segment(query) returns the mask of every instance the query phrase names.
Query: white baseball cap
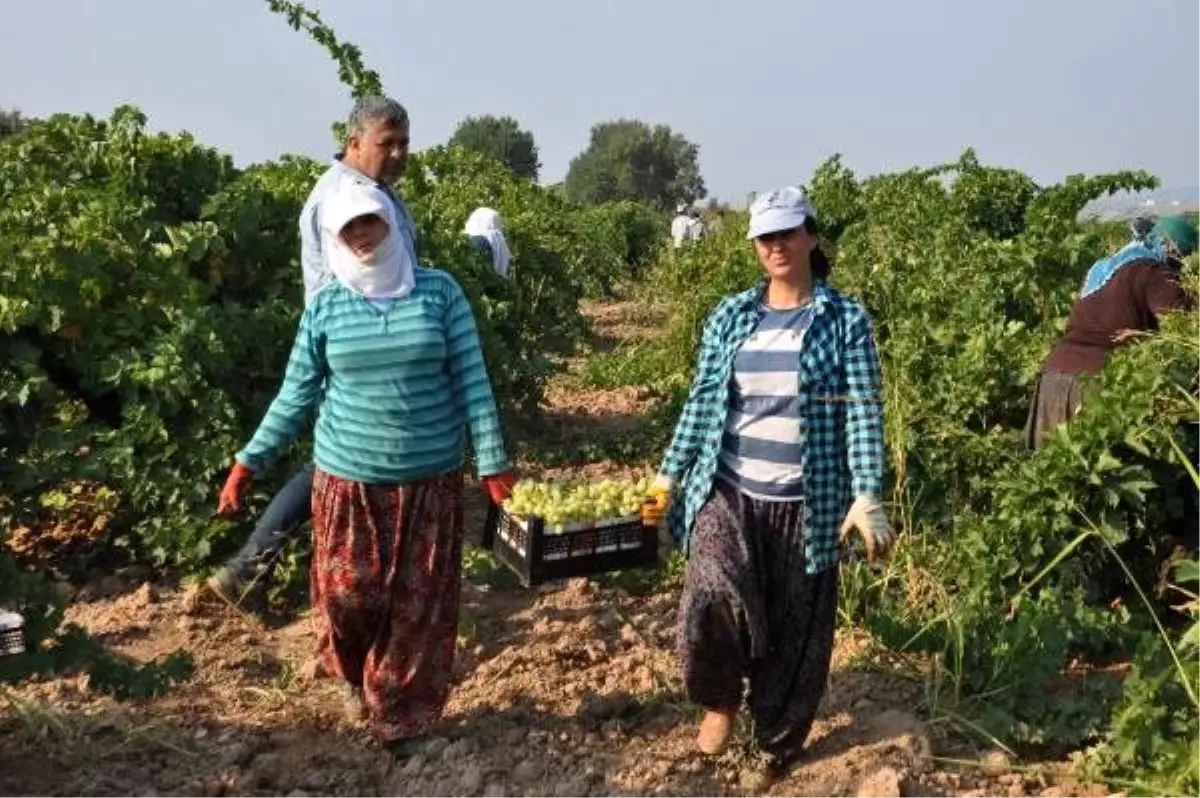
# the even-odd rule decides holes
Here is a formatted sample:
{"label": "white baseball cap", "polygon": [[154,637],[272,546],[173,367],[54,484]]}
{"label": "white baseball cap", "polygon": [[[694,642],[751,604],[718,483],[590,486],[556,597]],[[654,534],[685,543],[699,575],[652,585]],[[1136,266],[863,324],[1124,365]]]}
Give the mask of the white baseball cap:
{"label": "white baseball cap", "polygon": [[799,188],[788,186],[757,197],[750,207],[750,219],[747,238],[752,239],[767,234],[801,227],[809,217],[815,218],[815,213],[804,192]]}

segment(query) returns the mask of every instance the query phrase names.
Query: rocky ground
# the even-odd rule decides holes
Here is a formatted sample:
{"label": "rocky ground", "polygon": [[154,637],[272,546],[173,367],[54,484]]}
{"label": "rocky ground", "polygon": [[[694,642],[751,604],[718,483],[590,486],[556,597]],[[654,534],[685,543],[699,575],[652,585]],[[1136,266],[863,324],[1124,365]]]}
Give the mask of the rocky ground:
{"label": "rocky ground", "polygon": [[1009,771],[1002,757],[990,762],[994,774],[948,768],[933,757],[940,752],[963,756],[962,744],[933,732],[913,711],[921,696],[920,686],[872,665],[855,634],[840,636],[830,685],[805,758],[784,780],[766,783],[740,729],[739,744],[717,760],[698,755],[693,744],[698,711],[682,698],[672,651],[675,593],[639,596],[583,579],[537,589],[484,590],[466,586],[453,694],[442,726],[412,754],[398,757],[376,747],[358,725],[343,720],[335,684],[305,674],[313,643],[307,618],[272,630],[193,589],[150,583],[73,604],[68,617],[100,637],[114,650],[143,661],[182,648],[192,652],[197,667],[193,678],[154,701],[122,703],[91,691],[81,678],[58,678],[22,685],[0,713],[0,794],[207,795],[1013,795],[1105,794],[1072,782]]}

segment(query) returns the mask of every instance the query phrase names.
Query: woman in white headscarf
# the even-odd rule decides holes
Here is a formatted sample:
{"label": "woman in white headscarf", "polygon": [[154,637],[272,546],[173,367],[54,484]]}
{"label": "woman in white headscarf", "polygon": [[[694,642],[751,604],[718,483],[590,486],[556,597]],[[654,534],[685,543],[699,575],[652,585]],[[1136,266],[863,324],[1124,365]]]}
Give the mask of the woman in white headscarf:
{"label": "woman in white headscarf", "polygon": [[502,277],[508,277],[511,255],[503,231],[503,220],[499,212],[487,207],[481,207],[473,211],[466,223],[464,232],[475,246],[490,256],[496,273]]}
{"label": "woman in white headscarf", "polygon": [[447,700],[457,631],[463,533],[462,476],[464,433],[469,432],[484,488],[496,504],[506,500],[513,481],[473,315],[463,292],[447,271],[417,267],[410,249],[402,243],[393,203],[378,188],[349,183],[326,199],[322,214],[322,234],[336,280],[323,287],[304,311],[281,390],[248,445],[239,453],[220,500],[219,513],[236,514],[254,476],[264,471],[295,440],[317,410],[313,502],[312,604],[324,670],[345,680],[348,712],[370,719],[375,735],[389,744],[420,736],[439,718]]}

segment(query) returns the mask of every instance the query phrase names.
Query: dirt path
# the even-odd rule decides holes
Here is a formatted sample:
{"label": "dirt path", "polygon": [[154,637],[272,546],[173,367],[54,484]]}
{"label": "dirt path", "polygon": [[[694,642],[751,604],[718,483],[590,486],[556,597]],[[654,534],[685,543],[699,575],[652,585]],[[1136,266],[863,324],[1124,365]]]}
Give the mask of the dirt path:
{"label": "dirt path", "polygon": [[[1104,795],[1068,780],[1051,784],[1043,776],[998,772],[993,777],[949,768],[933,757],[939,753],[963,754],[962,742],[942,736],[914,715],[922,687],[869,664],[863,639],[851,633],[839,637],[831,680],[804,759],[785,780],[768,785],[742,745],[714,761],[698,755],[693,746],[697,710],[683,699],[672,649],[676,593],[640,596],[584,578],[533,590],[465,587],[453,694],[441,727],[413,754],[397,758],[374,745],[360,727],[343,720],[335,684],[304,677],[314,640],[305,617],[274,630],[178,584],[107,580],[107,594],[74,603],[67,615],[119,652],[142,661],[185,648],[195,658],[194,678],[154,701],[121,703],[89,690],[84,679],[57,678],[21,685],[0,706],[0,794],[195,795],[744,795]],[[622,399],[558,392],[557,409],[570,417]],[[594,477],[632,470],[596,462],[581,470]],[[605,306],[607,329],[623,327],[622,315]]]}

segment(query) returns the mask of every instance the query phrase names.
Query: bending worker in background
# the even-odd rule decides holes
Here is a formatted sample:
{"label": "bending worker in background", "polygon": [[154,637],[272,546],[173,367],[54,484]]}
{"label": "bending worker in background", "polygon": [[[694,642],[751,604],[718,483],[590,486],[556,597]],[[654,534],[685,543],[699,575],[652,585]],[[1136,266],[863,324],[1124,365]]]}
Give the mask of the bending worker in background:
{"label": "bending worker in background", "polygon": [[[395,100],[384,97],[364,97],[355,104],[348,121],[345,149],[333,161],[311,191],[300,215],[301,258],[305,306],[309,305],[316,293],[334,278],[321,237],[321,217],[326,197],[346,185],[353,184],[378,188],[391,202],[396,215],[399,240],[410,260],[415,261],[415,226],[407,208],[389,186],[403,174],[407,161],[410,139],[410,125],[407,111]],[[263,604],[272,571],[281,551],[295,532],[311,518],[312,464],[292,476],[274,497],[245,544],[207,583],[216,594],[234,604],[246,603],[257,607]]]}
{"label": "bending worker in background", "polygon": [[505,278],[509,275],[511,256],[503,230],[503,220],[499,211],[486,207],[481,207],[473,211],[467,220],[464,231],[474,246],[491,258],[493,269],[500,277]]}
{"label": "bending worker in background", "polygon": [[1074,418],[1083,400],[1079,382],[1080,375],[1099,373],[1115,348],[1141,334],[1158,330],[1160,316],[1167,312],[1187,307],[1191,300],[1178,282],[1182,259],[1196,250],[1198,229],[1182,215],[1161,218],[1147,233],[1135,227],[1134,240],[1112,255],[1097,262],[1088,272],[1079,298],[1073,306],[1064,336],[1051,353],[1037,382],[1024,433],[1027,449],[1034,450],[1040,447],[1049,431]]}
{"label": "bending worker in background", "polygon": [[887,552],[894,538],[880,502],[884,449],[880,371],[870,318],[861,305],[826,285],[829,263],[819,246],[813,210],[801,190],[791,187],[764,195],[752,204],[748,235],[767,278],[748,290],[724,298],[706,320],[694,381],[642,518],[653,525],[667,517],[672,535],[689,556],[679,614],[678,649],[688,698],[707,709],[696,740],[701,751],[712,756],[725,749],[742,701],[744,676],[749,678],[754,735],[774,774],[782,772],[801,752],[826,686],[836,627],[839,537],[860,533],[871,561]]}

